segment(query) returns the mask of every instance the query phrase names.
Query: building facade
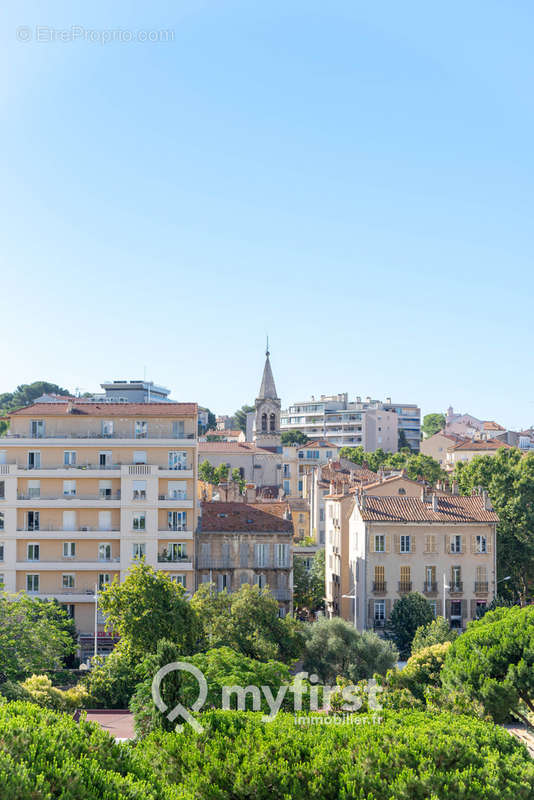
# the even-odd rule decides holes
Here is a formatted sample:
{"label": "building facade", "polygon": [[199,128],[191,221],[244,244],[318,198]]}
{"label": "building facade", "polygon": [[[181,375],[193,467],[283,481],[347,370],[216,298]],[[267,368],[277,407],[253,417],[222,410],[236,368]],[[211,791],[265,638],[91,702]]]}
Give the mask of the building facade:
{"label": "building facade", "polygon": [[281,430],[300,430],[311,438],[323,437],[338,446],[361,447],[366,451],[382,449],[386,452],[396,452],[399,444],[399,432],[402,431],[407,445],[415,451],[419,451],[420,437],[420,410],[416,404],[396,404],[391,402],[391,398],[386,398],[386,402],[358,397],[353,401],[349,401],[347,393],[333,395],[322,395],[317,400],[313,397],[308,401],[300,401],[290,406],[281,414]]}
{"label": "building facade", "polygon": [[236,592],[243,584],[256,585],[263,589],[268,587],[278,603],[281,617],[292,611],[293,571],[293,527],[287,503],[268,502],[262,503],[222,502],[201,503],[201,515],[196,537],[196,564],[198,584],[212,582],[218,591]]}
{"label": "building facade", "polygon": [[[95,587],[102,589],[116,578],[122,580],[135,560],[143,558],[156,569],[163,569],[190,592],[194,592],[194,534],[197,518],[197,407],[195,403],[162,403],[97,402],[78,399],[65,402],[35,404],[12,413],[9,432],[0,439],[0,479],[3,497],[0,501],[0,573],[7,592],[25,591],[35,597],[54,598],[67,607],[80,633],[91,636],[94,629]],[[103,635],[103,618],[97,629]]]}
{"label": "building facade", "polygon": [[498,519],[486,494],[469,497],[433,493],[429,494],[423,489],[419,498],[411,496],[374,496],[361,492],[350,499],[347,495],[327,497],[326,585],[328,614],[339,615],[353,622],[361,630],[382,628],[388,620],[395,602],[404,594],[415,591],[425,595],[433,607],[435,615],[445,616],[453,627],[465,628],[467,621],[477,618],[477,606],[486,606],[496,595],[496,526]]}

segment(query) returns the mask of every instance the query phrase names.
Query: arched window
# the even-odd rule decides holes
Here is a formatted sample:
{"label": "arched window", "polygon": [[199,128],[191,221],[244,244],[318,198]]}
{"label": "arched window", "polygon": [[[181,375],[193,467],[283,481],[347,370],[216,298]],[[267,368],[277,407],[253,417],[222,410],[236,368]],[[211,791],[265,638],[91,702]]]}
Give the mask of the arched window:
{"label": "arched window", "polygon": [[270,431],[273,432],[276,430],[276,417],[274,413],[270,413]]}
{"label": "arched window", "polygon": [[263,432],[266,432],[267,430],[267,415],[268,414],[264,413],[261,418],[261,428]]}

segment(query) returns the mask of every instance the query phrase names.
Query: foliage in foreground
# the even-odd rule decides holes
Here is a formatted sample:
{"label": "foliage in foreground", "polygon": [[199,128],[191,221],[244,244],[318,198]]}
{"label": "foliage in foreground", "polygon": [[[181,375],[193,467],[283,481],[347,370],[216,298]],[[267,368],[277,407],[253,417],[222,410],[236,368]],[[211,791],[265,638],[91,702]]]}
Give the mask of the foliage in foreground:
{"label": "foliage in foreground", "polygon": [[[442,800],[533,800],[534,765],[523,746],[506,731],[487,723],[465,717],[424,712],[387,713],[380,724],[336,725],[332,716],[330,725],[314,724],[296,726],[293,714],[279,714],[273,723],[263,724],[258,714],[214,711],[199,716],[205,732],[197,736],[188,725],[181,734],[156,731],[140,743],[132,754],[142,772],[151,770],[158,779],[179,786],[185,800],[250,800],[340,800]],[[372,718],[358,715],[360,721]]]}
{"label": "foliage in foreground", "polygon": [[523,719],[526,711],[534,712],[534,606],[523,608],[515,606],[510,608],[502,607],[488,613],[480,620],[469,624],[467,631],[454,641],[448,652],[442,674],[442,684],[451,690],[460,690],[482,705],[485,711],[497,722],[503,722],[513,716]]}
{"label": "foliage in foreground", "polygon": [[413,639],[411,647],[412,655],[423,649],[437,644],[441,644],[454,641],[457,637],[457,631],[451,628],[450,623],[443,617],[439,616],[431,622],[418,628]]}

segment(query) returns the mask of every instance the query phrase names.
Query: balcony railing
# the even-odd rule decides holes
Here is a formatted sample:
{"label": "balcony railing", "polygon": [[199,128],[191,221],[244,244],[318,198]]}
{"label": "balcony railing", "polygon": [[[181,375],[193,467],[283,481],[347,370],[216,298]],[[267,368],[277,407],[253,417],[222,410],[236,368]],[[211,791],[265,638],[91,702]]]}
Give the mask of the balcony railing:
{"label": "balcony railing", "polygon": [[451,594],[455,594],[462,593],[463,591],[463,582],[459,581],[461,582],[455,582],[450,584],[449,590]]}
{"label": "balcony railing", "polygon": [[162,494],[157,497],[161,501],[171,500],[172,501],[186,501],[192,498],[187,497],[186,493],[181,494]]}
{"label": "balcony railing", "polygon": [[401,593],[407,593],[412,591],[412,582],[400,581],[399,580],[398,587],[398,592]]}
{"label": "balcony railing", "polygon": [[57,532],[75,534],[82,532],[98,532],[103,534],[120,532],[120,529],[110,528],[103,529],[95,526],[80,526],[74,529],[65,529],[61,527],[49,524],[45,524],[38,527],[26,528],[17,528],[17,532]]}
{"label": "balcony railing", "polygon": [[201,556],[197,558],[197,569],[232,569],[239,568],[239,558],[235,561],[230,558],[214,558]]}
{"label": "balcony railing", "polygon": [[86,439],[105,440],[107,441],[117,439],[121,440],[125,439],[146,440],[155,439],[194,440],[198,436],[194,433],[156,432],[150,431],[145,434],[137,434],[133,431],[128,433],[122,432],[115,432],[112,434],[105,434],[89,431],[84,432],[62,432],[46,433],[42,435],[36,436],[29,433],[18,433],[8,432],[3,434],[0,439],[28,439],[35,441],[54,439]]}
{"label": "balcony railing", "polygon": [[378,593],[382,593],[386,592],[386,582],[384,581],[374,581],[373,584],[373,592]]}
{"label": "balcony railing", "polygon": [[423,585],[423,592],[427,594],[432,594],[437,593],[437,582],[427,582],[425,581]]}
{"label": "balcony railing", "polygon": [[488,582],[481,581],[475,581],[475,592],[478,593],[487,593],[488,591]]}
{"label": "balcony railing", "polygon": [[162,553],[158,553],[158,562],[162,563],[165,562],[171,563],[191,561],[191,556],[186,554],[181,555],[177,555],[169,554],[164,552]]}
{"label": "balcony railing", "polygon": [[75,568],[77,562],[95,564],[116,564],[120,563],[120,558],[119,556],[108,558],[96,558],[68,557],[60,555],[56,558],[41,558],[35,559],[21,558],[17,559],[17,563],[24,564],[29,564],[33,565],[64,562],[69,564],[73,568]]}
{"label": "balcony railing", "polygon": [[71,500],[98,500],[107,501],[120,500],[121,495],[120,491],[109,494],[100,493],[96,494],[61,494],[45,495],[41,494],[37,495],[33,495],[20,493],[16,496],[18,500],[29,500],[37,502],[44,501]]}

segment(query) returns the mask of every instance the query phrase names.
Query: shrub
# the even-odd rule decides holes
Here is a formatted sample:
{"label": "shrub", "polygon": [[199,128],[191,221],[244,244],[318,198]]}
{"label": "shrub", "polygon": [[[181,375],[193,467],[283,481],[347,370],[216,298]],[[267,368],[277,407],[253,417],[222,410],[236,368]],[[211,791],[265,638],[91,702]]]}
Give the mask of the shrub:
{"label": "shrub", "polygon": [[108,657],[98,656],[94,659],[92,668],[82,683],[86,691],[93,699],[95,707],[112,708],[127,708],[131,698],[134,693],[140,679],[139,662],[125,642],[121,640]]}
{"label": "shrub", "polygon": [[33,675],[20,685],[23,693],[20,698],[16,698],[16,692],[12,699],[25,699],[43,707],[63,711],[74,710],[72,709],[87,707],[92,699],[82,684],[64,691],[54,687],[49,677],[45,675]]}
{"label": "shrub", "polygon": [[439,616],[428,624],[417,628],[412,644],[411,649],[412,655],[424,648],[434,645],[454,641],[457,637],[457,632],[451,628],[448,622],[445,618]]}
{"label": "shrub", "polygon": [[[333,724],[296,726],[293,714],[279,714],[272,723],[263,724],[257,714],[213,711],[200,715],[204,732],[198,735],[187,725],[182,733],[155,732],[139,743],[132,755],[142,772],[152,771],[155,777],[176,787],[185,800],[221,800],[226,797],[235,800],[340,800],[442,800],[533,800],[534,765],[525,748],[505,730],[475,719],[447,714],[434,715],[427,712],[387,713],[381,724],[353,725],[335,724],[336,717],[327,717]],[[358,716],[359,721],[372,718]]]}
{"label": "shrub", "polygon": [[426,687],[441,687],[441,673],[447,652],[451,643],[447,642],[441,644],[436,644],[422,649],[410,657],[404,669],[387,672],[387,685],[393,689],[406,689],[417,699],[424,700]]}

